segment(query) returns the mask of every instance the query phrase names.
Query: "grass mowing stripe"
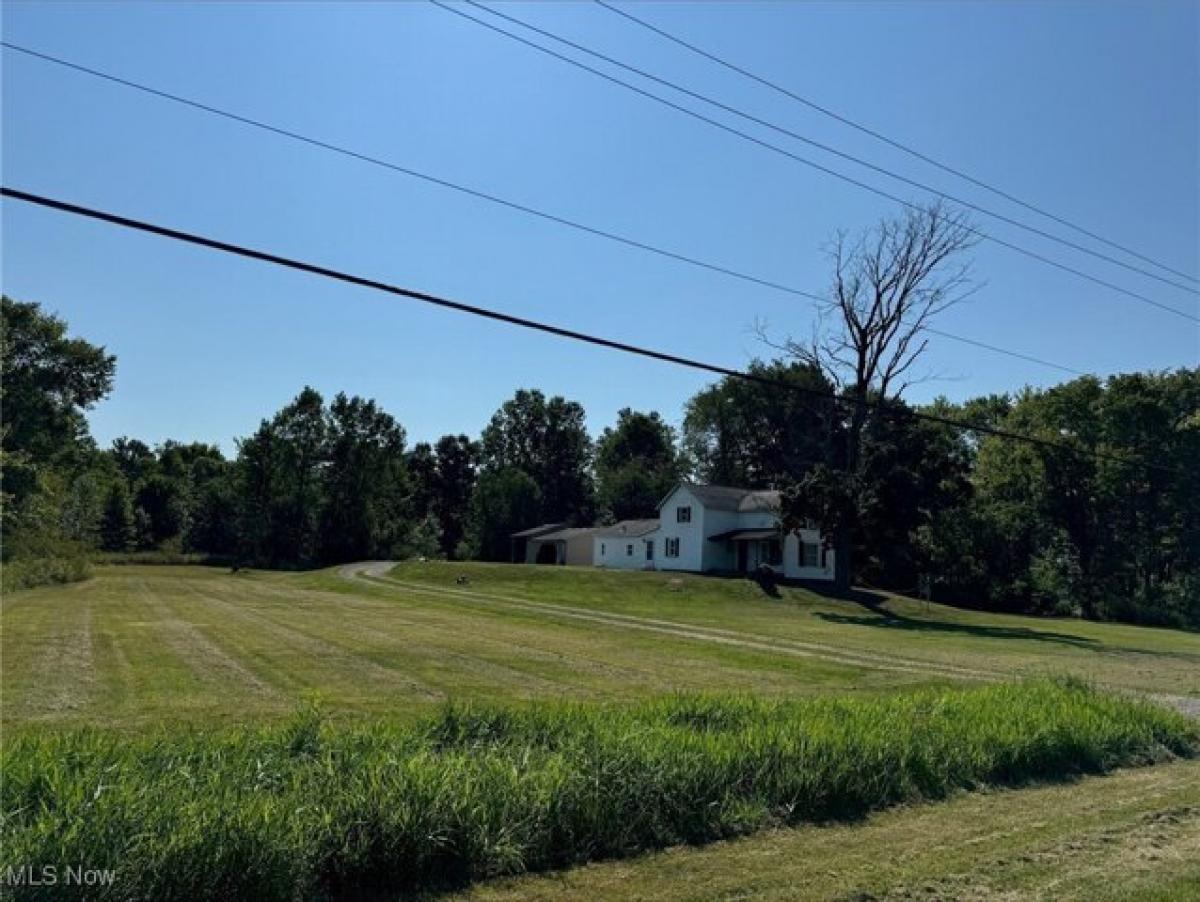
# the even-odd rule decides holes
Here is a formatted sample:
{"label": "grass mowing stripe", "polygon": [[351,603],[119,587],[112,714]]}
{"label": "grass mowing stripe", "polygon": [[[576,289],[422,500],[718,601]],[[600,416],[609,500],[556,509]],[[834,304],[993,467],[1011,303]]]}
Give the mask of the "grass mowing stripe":
{"label": "grass mowing stripe", "polygon": [[[763,657],[765,663],[778,664],[773,657],[781,651],[847,671],[880,670],[868,660],[844,660],[839,656],[789,651],[785,646],[791,640],[743,635],[747,641],[738,640],[739,634],[679,623],[678,630],[666,628],[677,624],[581,608],[566,607],[505,596],[465,593],[368,574],[354,580],[357,587],[370,587],[384,592],[383,598],[392,604],[421,604],[428,611],[430,603],[461,618],[466,615],[460,601],[476,602],[472,612],[504,622],[525,618],[529,624],[544,624],[562,620],[565,628],[581,628],[593,624],[654,634],[657,649],[662,650],[660,635],[689,645],[704,640],[724,651],[746,651]],[[573,662],[592,663],[607,670],[615,670],[611,662],[600,659],[592,660],[575,649],[572,654]],[[658,674],[650,668],[633,668],[627,663],[620,666],[627,673]],[[353,578],[356,574],[352,564],[339,568],[343,578]],[[898,669],[902,672],[928,675],[929,668]],[[555,632],[550,647],[557,647],[561,642],[561,632]],[[654,667],[660,667],[671,655],[659,655]],[[637,649],[628,639],[621,638],[622,645],[631,650]],[[814,670],[807,669],[804,676],[811,677]]]}
{"label": "grass mowing stripe", "polygon": [[[1035,681],[861,699],[771,700],[729,696],[673,697],[630,705],[542,704],[518,708],[449,706],[423,721],[334,728],[308,712],[284,725],[255,731],[156,733],[134,739],[88,730],[18,737],[4,745],[0,868],[76,863],[117,870],[107,899],[354,897],[372,891],[417,891],[747,833],[768,825],[853,817],[875,809],[987,785],[1014,785],[1198,753],[1200,726],[1174,712],[1067,682]],[[62,885],[23,888],[30,898],[65,898],[71,890]]]}
{"label": "grass mowing stripe", "polygon": [[[203,602],[217,607],[227,616],[239,618],[256,631],[260,630],[320,658],[334,650],[339,659],[346,662],[361,674],[361,678],[393,684],[396,689],[427,699],[440,699],[440,695],[426,686],[406,671],[386,665],[363,652],[361,644],[347,641],[336,641],[330,633],[312,630],[299,623],[286,624],[261,610],[256,610],[185,584],[185,588]],[[280,613],[291,613],[291,609],[281,606]]]}
{"label": "grass mowing stripe", "polygon": [[[685,623],[824,644],[846,654],[897,656],[931,664],[992,671],[1011,679],[1070,673],[1096,685],[1188,695],[1197,694],[1196,668],[1200,666],[1200,636],[1185,632],[1070,619],[1025,617],[957,608],[877,593],[875,606],[835,599],[803,587],[782,585],[769,592],[748,579],[726,579],[676,572],[615,571],[588,567],[543,567],[433,561],[393,564],[389,575],[434,587],[463,588],[455,584],[463,575],[470,580],[470,588],[547,602],[562,601],[586,609],[668,619]],[[327,570],[321,581],[332,586],[337,576]]]}
{"label": "grass mowing stripe", "polygon": [[852,666],[896,672],[922,673],[959,679],[980,680],[1002,680],[1006,675],[993,671],[985,671],[892,656],[885,654],[865,654],[844,651],[830,646],[783,638],[769,637],[687,623],[601,611],[520,598],[430,586],[398,580],[392,577],[370,575],[358,577],[371,583],[392,585],[413,592],[436,596],[450,596],[479,603],[503,604],[533,612],[588,621],[612,626],[660,633],[698,641],[705,641],[797,656],[815,658]]}

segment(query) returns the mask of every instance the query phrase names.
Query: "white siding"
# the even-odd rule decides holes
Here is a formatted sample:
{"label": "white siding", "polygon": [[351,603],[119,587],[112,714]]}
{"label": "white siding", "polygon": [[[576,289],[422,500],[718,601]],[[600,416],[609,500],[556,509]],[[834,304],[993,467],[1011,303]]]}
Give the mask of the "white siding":
{"label": "white siding", "polygon": [[[680,485],[662,502],[658,530],[641,536],[591,536],[586,547],[591,553],[591,563],[599,567],[627,570],[657,569],[696,572],[733,571],[738,568],[737,546],[731,541],[710,541],[709,536],[740,530],[777,528],[779,522],[778,513],[770,510],[744,512],[707,509],[687,485]],[[833,551],[823,549],[820,532],[815,529],[803,529],[784,537],[782,566],[778,568],[787,579],[832,580],[834,575]],[[746,571],[752,573],[763,560],[763,549],[759,542],[749,542]],[[819,546],[817,566],[804,567],[800,558],[802,541]],[[569,563],[584,562],[583,542],[577,549],[573,543],[568,558]],[[691,507],[691,517],[688,523],[678,523],[677,509],[681,507]],[[668,557],[666,553],[668,543],[674,540],[679,542],[678,556]],[[650,561],[645,555],[648,541],[653,541],[654,555]]]}
{"label": "white siding", "polygon": [[[593,558],[596,566],[614,569],[625,569],[634,570],[653,569],[660,563],[661,547],[657,531],[643,536],[635,537],[610,536],[593,538]],[[646,540],[654,540],[654,560],[650,561],[646,559]],[[631,545],[633,550],[632,556],[627,551]]]}
{"label": "white siding", "polygon": [[[706,556],[705,544],[709,544],[705,538],[706,533],[717,532],[708,528],[706,518],[709,514],[686,486],[679,486],[667,497],[660,510],[660,527],[656,534],[655,557],[658,569],[701,572],[714,566]],[[666,557],[667,539],[679,539],[679,557]],[[677,519],[677,508],[691,506],[691,522],[679,523]]]}

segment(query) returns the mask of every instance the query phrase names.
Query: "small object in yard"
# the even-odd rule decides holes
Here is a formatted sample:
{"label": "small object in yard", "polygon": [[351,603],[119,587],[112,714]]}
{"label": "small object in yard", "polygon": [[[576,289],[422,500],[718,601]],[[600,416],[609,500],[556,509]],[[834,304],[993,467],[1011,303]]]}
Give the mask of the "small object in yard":
{"label": "small object in yard", "polygon": [[669,591],[681,591],[684,587],[684,580],[680,578],[673,578],[667,581],[667,587]]}
{"label": "small object in yard", "polygon": [[456,584],[461,586],[465,585],[469,585],[470,581],[468,576],[464,574],[459,574],[456,579]]}
{"label": "small object in yard", "polygon": [[424,563],[427,561],[426,556],[422,555],[418,557],[418,562],[420,563]]}

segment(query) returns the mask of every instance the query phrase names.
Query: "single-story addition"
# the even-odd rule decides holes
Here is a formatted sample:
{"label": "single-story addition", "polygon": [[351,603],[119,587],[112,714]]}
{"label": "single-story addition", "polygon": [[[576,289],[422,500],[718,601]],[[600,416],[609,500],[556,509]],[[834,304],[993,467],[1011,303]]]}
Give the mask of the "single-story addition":
{"label": "single-story addition", "polygon": [[[545,524],[539,527],[513,534],[514,552],[513,560],[529,563],[588,566],[593,563],[593,538],[596,528],[568,528],[560,524]],[[523,542],[523,553],[518,553],[518,542]]]}
{"label": "single-story addition", "polygon": [[621,521],[609,527],[595,529],[593,537],[593,562],[595,566],[619,569],[655,569],[655,542],[653,536],[660,526],[659,519]]}
{"label": "single-story addition", "polygon": [[[560,524],[549,524],[514,534],[514,561],[583,565],[623,569],[753,573],[767,567],[789,579],[830,580],[834,579],[834,553],[817,528],[811,526],[784,533],[780,521],[780,494],[776,491],[681,483],[660,503],[658,519],[628,520],[606,527],[566,529]],[[517,554],[517,541],[522,542],[524,554]]]}

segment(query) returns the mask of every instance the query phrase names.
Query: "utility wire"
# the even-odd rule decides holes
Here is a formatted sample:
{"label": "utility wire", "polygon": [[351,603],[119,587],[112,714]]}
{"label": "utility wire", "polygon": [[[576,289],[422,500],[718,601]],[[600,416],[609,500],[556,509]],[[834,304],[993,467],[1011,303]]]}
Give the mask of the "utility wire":
{"label": "utility wire", "polygon": [[462,1],[481,11],[520,26],[555,41],[726,112],[916,188],[1044,238],[1192,294],[1200,294],[1200,289],[1184,285],[1155,273],[1045,231],[910,178],[767,120],[607,55],[515,16],[505,13],[474,0]]}
{"label": "utility wire", "polygon": [[889,416],[909,415],[918,419],[957,429],[1026,443],[1053,450],[1126,464],[1134,463],[1182,476],[1185,471],[1137,457],[1096,449],[1085,449],[1055,441],[906,408],[901,411],[880,401],[843,396],[667,352],[628,343],[431,294],[280,255],[21,190],[3,185],[0,196],[193,245],[298,271],[531,330],[713,374],[800,393],[837,405],[842,404],[873,410]]}
{"label": "utility wire", "polygon": [[1200,278],[1172,267],[1121,244],[1108,239],[1030,202],[1021,199],[1006,191],[926,154],[797,93],[779,84],[692,43],[605,0],[592,0],[599,6],[673,43],[839,122],[870,136],[941,170],[986,190],[1006,200],[1069,228],[1099,242],[1189,281],[1200,284]]}
{"label": "utility wire", "polygon": [[[432,4],[446,11],[638,94],[700,121],[800,163],[911,209],[922,209],[918,204],[794,153],[786,149],[657,95],[635,85],[478,18],[439,0],[429,0]],[[1200,323],[1200,317],[1174,307],[1075,268],[1037,252],[967,225],[967,230],[981,238],[1144,303],[1193,322]],[[501,15],[492,10],[486,10],[494,15]]]}
{"label": "utility wire", "polygon": [[[279,136],[376,166],[481,200],[649,253],[776,291],[824,303],[827,299],[818,294],[681,253],[596,227],[360,152],[175,94],[8,42],[0,42],[0,46],[64,68]],[[1085,371],[934,328],[926,327],[930,334],[999,354],[1075,375],[1088,375]]]}

